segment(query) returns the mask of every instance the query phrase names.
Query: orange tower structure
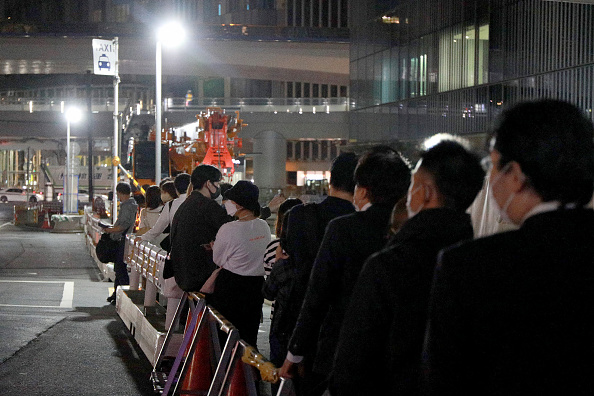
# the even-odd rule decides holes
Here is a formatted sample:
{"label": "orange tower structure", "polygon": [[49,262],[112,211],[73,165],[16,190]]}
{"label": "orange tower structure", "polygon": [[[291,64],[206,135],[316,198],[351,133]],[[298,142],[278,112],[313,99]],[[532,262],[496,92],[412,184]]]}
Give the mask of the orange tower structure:
{"label": "orange tower structure", "polygon": [[240,149],[242,145],[241,139],[237,135],[242,126],[242,120],[238,119],[239,113],[237,111],[237,117],[234,121],[234,125],[229,125],[232,120],[232,116],[226,114],[219,108],[212,108],[208,107],[206,113],[202,113],[197,116],[200,126],[203,130],[203,139],[207,149],[202,164],[212,165],[220,169],[224,176],[228,177],[232,176],[235,170],[231,151],[236,144]]}

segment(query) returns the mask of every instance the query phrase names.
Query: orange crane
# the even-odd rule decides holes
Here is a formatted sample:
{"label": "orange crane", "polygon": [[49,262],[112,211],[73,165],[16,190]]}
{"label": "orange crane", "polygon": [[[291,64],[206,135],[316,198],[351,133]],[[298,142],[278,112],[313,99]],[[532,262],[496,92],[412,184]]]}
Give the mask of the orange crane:
{"label": "orange crane", "polygon": [[[230,178],[235,172],[233,160],[236,150],[242,147],[242,139],[237,136],[243,127],[247,126],[239,117],[239,110],[229,114],[219,107],[208,107],[205,112],[196,115],[197,122],[179,127],[170,128],[162,134],[162,143],[168,147],[169,171],[171,176],[184,172],[191,174],[194,168],[202,163],[212,165],[220,169],[224,177]],[[148,140],[154,142],[155,135],[152,131]],[[147,184],[154,183],[154,180],[141,180]]]}

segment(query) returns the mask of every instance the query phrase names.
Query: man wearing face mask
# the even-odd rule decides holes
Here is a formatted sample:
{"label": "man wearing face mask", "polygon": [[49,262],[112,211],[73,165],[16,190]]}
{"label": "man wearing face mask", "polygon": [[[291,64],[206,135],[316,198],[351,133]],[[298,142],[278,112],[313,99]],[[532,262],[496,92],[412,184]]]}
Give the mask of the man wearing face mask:
{"label": "man wearing face mask", "polygon": [[521,228],[480,239],[443,251],[436,269],[427,339],[428,393],[436,395],[540,395],[547,394],[592,395],[594,391],[592,335],[594,331],[592,312],[594,268],[594,211],[585,208],[594,191],[594,128],[591,121],[576,106],[560,101],[545,100],[518,104],[504,112],[494,132],[491,150],[492,169],[490,176],[492,195],[502,215]]}
{"label": "man wearing face mask", "polygon": [[200,165],[192,171],[191,180],[193,190],[179,207],[173,219],[171,229],[171,247],[170,258],[176,283],[186,292],[199,291],[202,286],[216,267],[213,261],[209,243],[215,240],[216,234],[221,226],[232,219],[215,199],[219,197],[220,191],[221,172],[215,167],[210,165]]}
{"label": "man wearing face mask", "polygon": [[341,329],[330,387],[332,395],[389,395],[419,395],[421,357],[431,284],[439,250],[465,239],[472,239],[473,233],[470,217],[465,211],[481,188],[484,176],[479,160],[454,138],[449,137],[423,153],[412,175],[406,203],[409,218],[391,240],[391,246],[368,258],[359,276],[348,308]]}
{"label": "man wearing face mask", "polygon": [[333,219],[328,225],[312,269],[303,304],[289,344],[289,352],[281,371],[282,376],[291,377],[295,369],[295,363],[300,363],[302,357],[319,336],[315,358],[313,364],[314,389],[308,390],[307,394],[322,394],[326,388],[328,376],[331,370],[338,336],[344,313],[352,293],[353,287],[365,260],[371,254],[383,248],[386,244],[392,208],[406,193],[410,178],[410,169],[399,153],[387,147],[379,147],[362,156],[355,170],[355,183],[354,202],[358,212]]}

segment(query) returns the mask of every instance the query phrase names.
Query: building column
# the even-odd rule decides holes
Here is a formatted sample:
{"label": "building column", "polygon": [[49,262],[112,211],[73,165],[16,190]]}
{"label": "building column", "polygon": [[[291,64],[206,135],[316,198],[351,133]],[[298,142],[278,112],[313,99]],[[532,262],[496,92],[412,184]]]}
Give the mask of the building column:
{"label": "building column", "polygon": [[260,189],[267,188],[276,189],[285,187],[286,183],[286,138],[281,134],[274,131],[264,131],[257,134],[254,138],[253,150],[255,154],[253,163],[254,175],[254,182]]}

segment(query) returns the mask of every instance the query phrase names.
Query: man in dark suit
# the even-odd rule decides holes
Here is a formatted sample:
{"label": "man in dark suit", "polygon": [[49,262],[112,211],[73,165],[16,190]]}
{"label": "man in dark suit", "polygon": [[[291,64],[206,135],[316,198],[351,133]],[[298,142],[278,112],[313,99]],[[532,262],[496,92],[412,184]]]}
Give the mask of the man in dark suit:
{"label": "man in dark suit", "polygon": [[[275,336],[278,341],[279,347],[274,360],[280,360],[281,366],[287,353],[288,343],[294,329],[305,294],[312,267],[328,224],[334,218],[353,213],[355,209],[352,202],[355,186],[354,173],[359,158],[354,152],[341,152],[332,162],[330,170],[329,192],[327,197],[320,203],[310,203],[298,205],[289,210],[285,216],[279,243],[288,256],[284,257],[287,261],[285,266],[290,274],[286,283],[290,283],[286,299],[282,302],[285,307],[279,315],[275,311]],[[300,389],[306,388],[307,384],[303,381],[294,384]],[[315,354],[315,343],[312,344],[310,353],[305,355]]]}
{"label": "man in dark suit", "polygon": [[594,395],[594,350],[592,341],[594,333],[594,286],[594,212],[584,208],[593,195],[594,174],[593,124],[577,107],[560,101],[546,100],[519,104],[504,112],[494,133],[491,152],[492,168],[490,178],[492,194],[502,217],[520,226],[519,230],[502,233],[459,245],[443,252],[435,274],[426,347],[428,393],[435,395],[538,395],[547,394]]}
{"label": "man in dark suit", "polygon": [[333,395],[419,395],[421,359],[431,285],[439,251],[447,246],[474,237],[470,217],[465,212],[475,198],[483,183],[484,173],[478,158],[468,151],[457,138],[448,137],[423,153],[412,175],[407,200],[407,211],[410,218],[393,237],[389,247],[371,256],[366,262],[358,279],[341,328],[330,388]]}
{"label": "man in dark suit", "polygon": [[301,362],[301,358],[318,339],[317,349],[313,367],[315,389],[308,389],[307,394],[321,394],[326,388],[326,380],[331,370],[340,326],[356,280],[363,264],[369,255],[383,248],[386,243],[391,211],[396,202],[405,195],[410,181],[410,169],[398,153],[383,146],[365,154],[360,160],[355,171],[355,183],[354,202],[358,212],[336,218],[329,223],[312,269],[303,305],[289,344],[289,352],[281,371],[282,376],[291,377],[297,363]]}

